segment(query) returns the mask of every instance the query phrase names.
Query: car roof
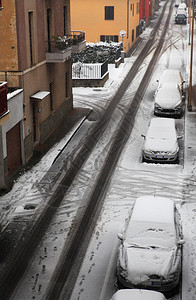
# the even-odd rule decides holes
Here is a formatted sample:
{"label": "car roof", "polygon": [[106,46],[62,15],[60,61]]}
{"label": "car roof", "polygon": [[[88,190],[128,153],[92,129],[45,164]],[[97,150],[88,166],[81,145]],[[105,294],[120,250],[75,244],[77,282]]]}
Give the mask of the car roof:
{"label": "car roof", "polygon": [[180,71],[176,69],[167,69],[163,70],[160,80],[160,83],[167,82],[171,83],[172,82],[181,83],[183,80],[182,75]]}
{"label": "car roof", "polygon": [[147,138],[162,138],[160,137],[169,138],[175,138],[176,140],[176,133],[175,124],[175,120],[172,118],[162,118],[158,117],[160,118],[152,118],[147,132]]}
{"label": "car roof", "polygon": [[136,199],[131,217],[132,221],[150,222],[161,223],[173,224],[174,220],[174,201],[168,198],[155,196],[143,196]]}
{"label": "car roof", "polygon": [[162,293],[154,291],[137,289],[122,289],[120,290],[119,290],[113,295],[112,300],[164,300],[166,299]]}

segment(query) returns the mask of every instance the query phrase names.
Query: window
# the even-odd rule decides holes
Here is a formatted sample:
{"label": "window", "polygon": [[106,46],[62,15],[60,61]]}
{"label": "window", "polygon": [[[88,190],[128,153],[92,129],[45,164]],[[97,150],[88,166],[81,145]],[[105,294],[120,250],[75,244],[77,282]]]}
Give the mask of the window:
{"label": "window", "polygon": [[112,42],[118,42],[118,35],[111,36],[107,35],[100,35],[100,41],[105,42],[109,42],[107,43]]}
{"label": "window", "polygon": [[140,6],[138,1],[137,3],[137,14],[141,13],[140,12]]}
{"label": "window", "polygon": [[0,0],[0,9],[4,8],[3,7],[2,4],[2,0]]}
{"label": "window", "polygon": [[34,64],[33,49],[33,12],[28,12],[28,16],[29,28],[29,41],[30,57],[30,64],[32,65]]}
{"label": "window", "polygon": [[132,16],[134,16],[134,3],[133,5],[132,12]]}
{"label": "window", "polygon": [[64,6],[63,9],[63,13],[64,27],[64,36],[67,34],[68,30],[68,11],[67,6]]}
{"label": "window", "polygon": [[132,43],[134,40],[134,28],[132,31]]}
{"label": "window", "polygon": [[114,6],[105,6],[105,20],[114,20]]}
{"label": "window", "polygon": [[51,49],[50,40],[50,35],[51,21],[51,12],[50,8],[48,9],[47,10],[47,31],[48,45],[48,51],[49,53]]}
{"label": "window", "polygon": [[53,82],[49,84],[50,96],[50,110],[51,110],[55,109],[53,107],[53,84],[54,86]]}
{"label": "window", "polygon": [[69,75],[67,71],[65,74],[65,97],[67,98],[69,95],[69,76],[67,75]]}

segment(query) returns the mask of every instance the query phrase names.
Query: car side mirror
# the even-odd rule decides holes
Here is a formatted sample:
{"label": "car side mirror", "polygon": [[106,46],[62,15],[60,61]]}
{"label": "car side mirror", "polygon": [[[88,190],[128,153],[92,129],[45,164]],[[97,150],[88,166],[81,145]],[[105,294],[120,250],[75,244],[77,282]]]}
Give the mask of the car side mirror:
{"label": "car side mirror", "polygon": [[184,138],[182,136],[178,136],[177,138],[178,140]]}
{"label": "car side mirror", "polygon": [[178,245],[182,245],[185,244],[185,240],[184,239],[180,239],[178,242]]}
{"label": "car side mirror", "polygon": [[123,234],[122,233],[118,233],[117,236],[122,242],[123,239]]}

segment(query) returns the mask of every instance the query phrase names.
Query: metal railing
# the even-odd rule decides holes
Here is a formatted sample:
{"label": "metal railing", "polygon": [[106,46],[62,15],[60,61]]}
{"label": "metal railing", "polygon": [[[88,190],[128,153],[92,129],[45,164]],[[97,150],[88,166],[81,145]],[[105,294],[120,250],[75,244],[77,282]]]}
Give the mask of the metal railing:
{"label": "metal railing", "polygon": [[65,51],[68,48],[72,46],[70,45],[76,45],[84,41],[85,39],[85,32],[81,31],[71,31],[71,33],[72,34],[61,37],[62,36],[56,36],[52,39],[48,41],[46,41],[47,49],[48,52],[52,53]]}
{"label": "metal railing", "polygon": [[71,41],[72,45],[76,45],[84,41],[85,39],[85,32],[83,31],[71,31],[71,35],[69,35],[67,36],[71,38]]}
{"label": "metal railing", "polygon": [[50,40],[46,42],[47,46],[47,51],[51,53],[53,53],[62,52],[71,47],[71,38],[67,37],[57,37],[52,40]]}

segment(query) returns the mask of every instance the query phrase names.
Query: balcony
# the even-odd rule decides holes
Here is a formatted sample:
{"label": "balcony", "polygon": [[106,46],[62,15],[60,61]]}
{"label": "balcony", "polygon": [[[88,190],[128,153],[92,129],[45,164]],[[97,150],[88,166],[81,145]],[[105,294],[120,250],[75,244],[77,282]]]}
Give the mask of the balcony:
{"label": "balcony", "polygon": [[48,50],[46,53],[46,62],[51,63],[58,63],[58,62],[62,63],[71,58],[71,54],[72,50],[71,45],[71,39],[70,37],[66,37],[60,38],[62,37],[57,37],[53,39],[55,40],[46,41]]}
{"label": "balcony", "polygon": [[84,50],[86,49],[86,43],[85,36],[85,32],[81,31],[71,31],[71,35],[69,37],[71,38],[72,52],[73,53],[79,53]]}
{"label": "balcony", "polygon": [[7,98],[7,82],[0,82],[0,125],[1,125],[6,122],[9,118],[9,114]]}

